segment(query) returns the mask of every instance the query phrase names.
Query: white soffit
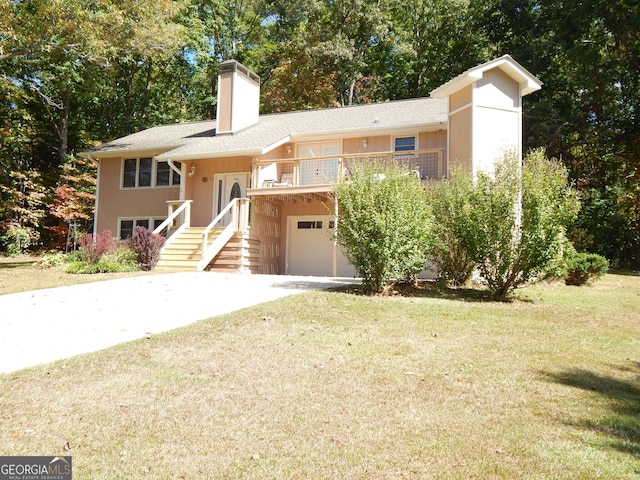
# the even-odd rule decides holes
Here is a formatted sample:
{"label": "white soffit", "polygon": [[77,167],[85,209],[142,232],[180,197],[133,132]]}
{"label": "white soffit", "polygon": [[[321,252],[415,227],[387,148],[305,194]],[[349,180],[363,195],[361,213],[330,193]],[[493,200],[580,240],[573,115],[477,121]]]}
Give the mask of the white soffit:
{"label": "white soffit", "polygon": [[430,92],[431,97],[440,98],[445,98],[482,78],[485,72],[498,67],[513,79],[520,84],[521,94],[524,96],[540,89],[543,83],[525,68],[517,62],[508,54],[470,69],[466,71]]}

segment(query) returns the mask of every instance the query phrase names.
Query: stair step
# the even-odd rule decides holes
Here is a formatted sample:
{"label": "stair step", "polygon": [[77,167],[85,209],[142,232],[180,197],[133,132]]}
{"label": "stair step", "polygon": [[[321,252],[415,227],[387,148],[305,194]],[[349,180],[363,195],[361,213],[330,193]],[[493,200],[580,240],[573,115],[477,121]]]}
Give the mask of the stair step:
{"label": "stair step", "polygon": [[[256,238],[251,238],[246,234],[236,234],[210,263],[207,269],[225,272],[237,272],[258,273],[260,269],[260,243]],[[202,235],[205,229],[198,227],[191,227],[185,229],[164,248],[157,266],[158,269],[178,271],[192,271],[196,269],[202,255]],[[208,238],[210,245],[225,228],[215,228],[210,231]]]}

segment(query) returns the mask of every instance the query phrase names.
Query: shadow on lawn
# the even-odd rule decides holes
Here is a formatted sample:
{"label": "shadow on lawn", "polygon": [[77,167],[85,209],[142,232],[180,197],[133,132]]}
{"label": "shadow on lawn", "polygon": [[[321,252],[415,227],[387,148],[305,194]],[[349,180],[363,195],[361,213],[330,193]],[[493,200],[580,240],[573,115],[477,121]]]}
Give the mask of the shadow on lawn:
{"label": "shadow on lawn", "polygon": [[624,270],[610,270],[609,273],[616,274],[616,275],[631,276],[640,277],[640,271]]}
{"label": "shadow on lawn", "polygon": [[591,430],[608,435],[611,440],[609,445],[616,450],[634,455],[640,455],[640,362],[632,362],[631,364],[615,368],[621,372],[636,374],[635,382],[598,374],[582,369],[574,369],[559,373],[542,373],[546,379],[560,384],[589,391],[607,400],[608,411],[599,418],[588,418],[565,423],[579,428]]}
{"label": "shadow on lawn", "polygon": [[22,268],[32,266],[34,262],[33,258],[28,260],[16,260],[12,261],[8,260],[4,260],[0,261],[0,269],[5,269]]}
{"label": "shadow on lawn", "polygon": [[[490,291],[486,289],[462,287],[455,288],[443,286],[442,284],[431,281],[420,281],[418,285],[408,284],[401,284],[395,285],[391,291],[378,295],[393,297],[417,297],[443,299],[470,302],[511,302],[515,300],[522,301],[527,301],[520,298],[497,298],[491,295]],[[368,295],[363,289],[361,285],[354,285],[352,286],[336,288],[335,291],[357,295]]]}

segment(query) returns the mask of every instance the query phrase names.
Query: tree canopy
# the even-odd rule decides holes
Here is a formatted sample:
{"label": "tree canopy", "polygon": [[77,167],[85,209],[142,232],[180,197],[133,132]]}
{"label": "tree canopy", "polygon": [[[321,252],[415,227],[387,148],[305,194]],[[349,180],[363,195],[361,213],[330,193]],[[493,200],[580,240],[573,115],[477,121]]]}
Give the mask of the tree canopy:
{"label": "tree canopy", "polygon": [[550,156],[561,158],[582,195],[583,208],[570,233],[578,248],[604,254],[616,264],[640,268],[640,4],[629,0],[578,2],[561,0],[301,0],[297,2],[273,0],[0,0],[0,167],[1,201],[0,234],[13,222],[11,203],[24,182],[10,172],[41,174],[31,178],[46,191],[44,201],[52,208],[55,190],[65,185],[70,155],[96,144],[158,124],[213,118],[215,112],[217,72],[220,61],[234,58],[250,67],[262,77],[262,113],[402,99],[428,95],[430,90],[478,63],[508,53],[545,82],[542,90],[526,98],[524,148],[545,147]]}

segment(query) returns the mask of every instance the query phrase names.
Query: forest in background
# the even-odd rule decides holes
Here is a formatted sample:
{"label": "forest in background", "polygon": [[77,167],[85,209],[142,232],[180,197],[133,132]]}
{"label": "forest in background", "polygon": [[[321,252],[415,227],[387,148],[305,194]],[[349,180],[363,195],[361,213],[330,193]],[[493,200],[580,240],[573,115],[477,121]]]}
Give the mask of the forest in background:
{"label": "forest in background", "polygon": [[524,148],[545,147],[548,155],[563,160],[580,192],[583,208],[569,235],[578,249],[603,254],[617,266],[640,269],[640,4],[634,0],[545,0],[161,0],[0,0],[0,251],[10,252],[19,237],[27,248],[52,248],[65,242],[68,222],[77,221],[86,232],[91,230],[94,167],[74,154],[100,143],[160,124],[211,119],[215,113],[217,70],[221,60],[237,59],[262,77],[261,113],[339,106],[426,96],[432,89],[473,66],[507,53],[544,82],[542,90],[524,98]]}

